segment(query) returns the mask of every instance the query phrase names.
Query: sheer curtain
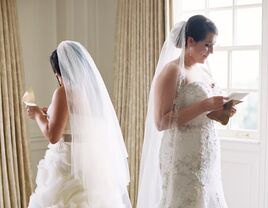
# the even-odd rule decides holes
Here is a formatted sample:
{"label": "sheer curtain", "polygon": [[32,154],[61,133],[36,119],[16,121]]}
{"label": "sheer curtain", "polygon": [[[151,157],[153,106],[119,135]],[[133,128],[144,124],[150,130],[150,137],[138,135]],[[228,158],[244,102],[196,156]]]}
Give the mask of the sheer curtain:
{"label": "sheer curtain", "polygon": [[23,88],[23,75],[20,45],[18,30],[16,4],[16,0],[0,0],[0,95],[1,93],[0,100],[0,207],[7,208],[16,208],[27,207],[28,199],[31,192],[31,182],[30,167],[28,153],[28,140],[26,136],[26,127],[23,113],[24,109],[21,100],[21,96]]}
{"label": "sheer curtain", "polygon": [[167,10],[167,5],[169,1],[161,0],[117,0],[117,30],[116,39],[115,66],[114,103],[123,133],[129,156],[130,174],[131,172],[130,196],[134,207],[136,207],[136,202],[138,187],[139,169],[141,152],[143,143],[144,127],[147,109],[148,96],[151,83],[154,73],[161,48],[165,38],[166,20],[168,19]]}

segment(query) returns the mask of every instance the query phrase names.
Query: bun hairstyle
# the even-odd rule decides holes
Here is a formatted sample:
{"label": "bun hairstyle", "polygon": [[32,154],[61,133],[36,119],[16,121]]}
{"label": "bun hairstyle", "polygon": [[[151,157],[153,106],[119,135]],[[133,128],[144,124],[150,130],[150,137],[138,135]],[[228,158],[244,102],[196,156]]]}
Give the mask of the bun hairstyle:
{"label": "bun hairstyle", "polygon": [[202,15],[195,15],[191,17],[190,17],[187,22],[180,22],[176,24],[173,28],[171,32],[171,37],[174,44],[177,48],[180,48],[187,47],[187,41],[188,37],[192,37],[196,42],[203,41],[206,37],[208,33],[212,33],[216,35],[218,34],[218,30],[215,24],[208,18]]}

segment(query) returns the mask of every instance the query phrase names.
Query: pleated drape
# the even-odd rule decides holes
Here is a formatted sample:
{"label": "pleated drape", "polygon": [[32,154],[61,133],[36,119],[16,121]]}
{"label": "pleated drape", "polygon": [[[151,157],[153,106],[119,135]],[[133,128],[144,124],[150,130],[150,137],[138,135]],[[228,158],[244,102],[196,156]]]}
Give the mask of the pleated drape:
{"label": "pleated drape", "polygon": [[26,136],[26,130],[25,121],[23,113],[24,110],[21,102],[21,98],[23,87],[23,70],[21,56],[21,52],[18,29],[18,23],[16,1],[14,0],[0,0],[0,95],[1,93],[0,100],[0,208],[16,208],[27,207],[29,196],[31,192],[31,182],[30,167],[28,153],[28,140]]}
{"label": "pleated drape", "polygon": [[143,143],[144,129],[147,107],[148,97],[151,83],[164,39],[165,33],[165,0],[118,0],[117,15],[116,53],[114,70],[115,76],[114,83],[114,102],[116,110],[121,126],[123,134],[129,155],[130,173],[131,173],[130,196],[134,207],[136,207],[136,201],[138,189],[139,167],[142,147]]}

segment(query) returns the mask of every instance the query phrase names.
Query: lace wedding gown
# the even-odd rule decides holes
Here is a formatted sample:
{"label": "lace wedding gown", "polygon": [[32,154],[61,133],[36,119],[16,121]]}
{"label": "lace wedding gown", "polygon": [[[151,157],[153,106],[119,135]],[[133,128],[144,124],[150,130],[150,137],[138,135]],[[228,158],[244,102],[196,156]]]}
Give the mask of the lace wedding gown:
{"label": "lace wedding gown", "polygon": [[[41,160],[38,165],[38,170],[36,180],[36,184],[37,186],[34,192],[30,198],[30,202],[28,208],[89,208],[85,191],[79,181],[75,179],[71,173],[71,141],[64,141],[64,137],[56,143],[48,145],[48,149],[45,154],[44,159]],[[65,138],[70,137],[70,131],[68,125],[64,131]],[[48,110],[48,118],[49,116],[49,108]]]}
{"label": "lace wedding gown", "polygon": [[[220,142],[216,135],[215,131],[214,122],[206,117],[205,113],[188,122],[185,126],[168,130],[164,132],[160,152],[160,165],[162,181],[162,191],[161,208],[227,208],[222,186],[221,173]],[[175,104],[177,108],[184,107],[217,94],[216,89],[205,83],[199,82],[194,82],[186,84],[185,78],[180,76],[177,89],[177,94],[175,100]]]}

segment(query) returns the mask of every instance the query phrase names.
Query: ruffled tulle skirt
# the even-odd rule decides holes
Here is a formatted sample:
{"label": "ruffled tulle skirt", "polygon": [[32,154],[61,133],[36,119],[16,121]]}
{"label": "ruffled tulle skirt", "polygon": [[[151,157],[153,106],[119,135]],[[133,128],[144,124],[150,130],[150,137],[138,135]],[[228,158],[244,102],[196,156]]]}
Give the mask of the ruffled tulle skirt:
{"label": "ruffled tulle skirt", "polygon": [[78,180],[74,179],[71,173],[71,144],[64,142],[62,138],[58,143],[54,144],[49,144],[44,159],[41,160],[38,165],[38,170],[36,180],[36,184],[37,186],[34,192],[30,197],[29,208],[89,208],[85,191],[83,187]]}

